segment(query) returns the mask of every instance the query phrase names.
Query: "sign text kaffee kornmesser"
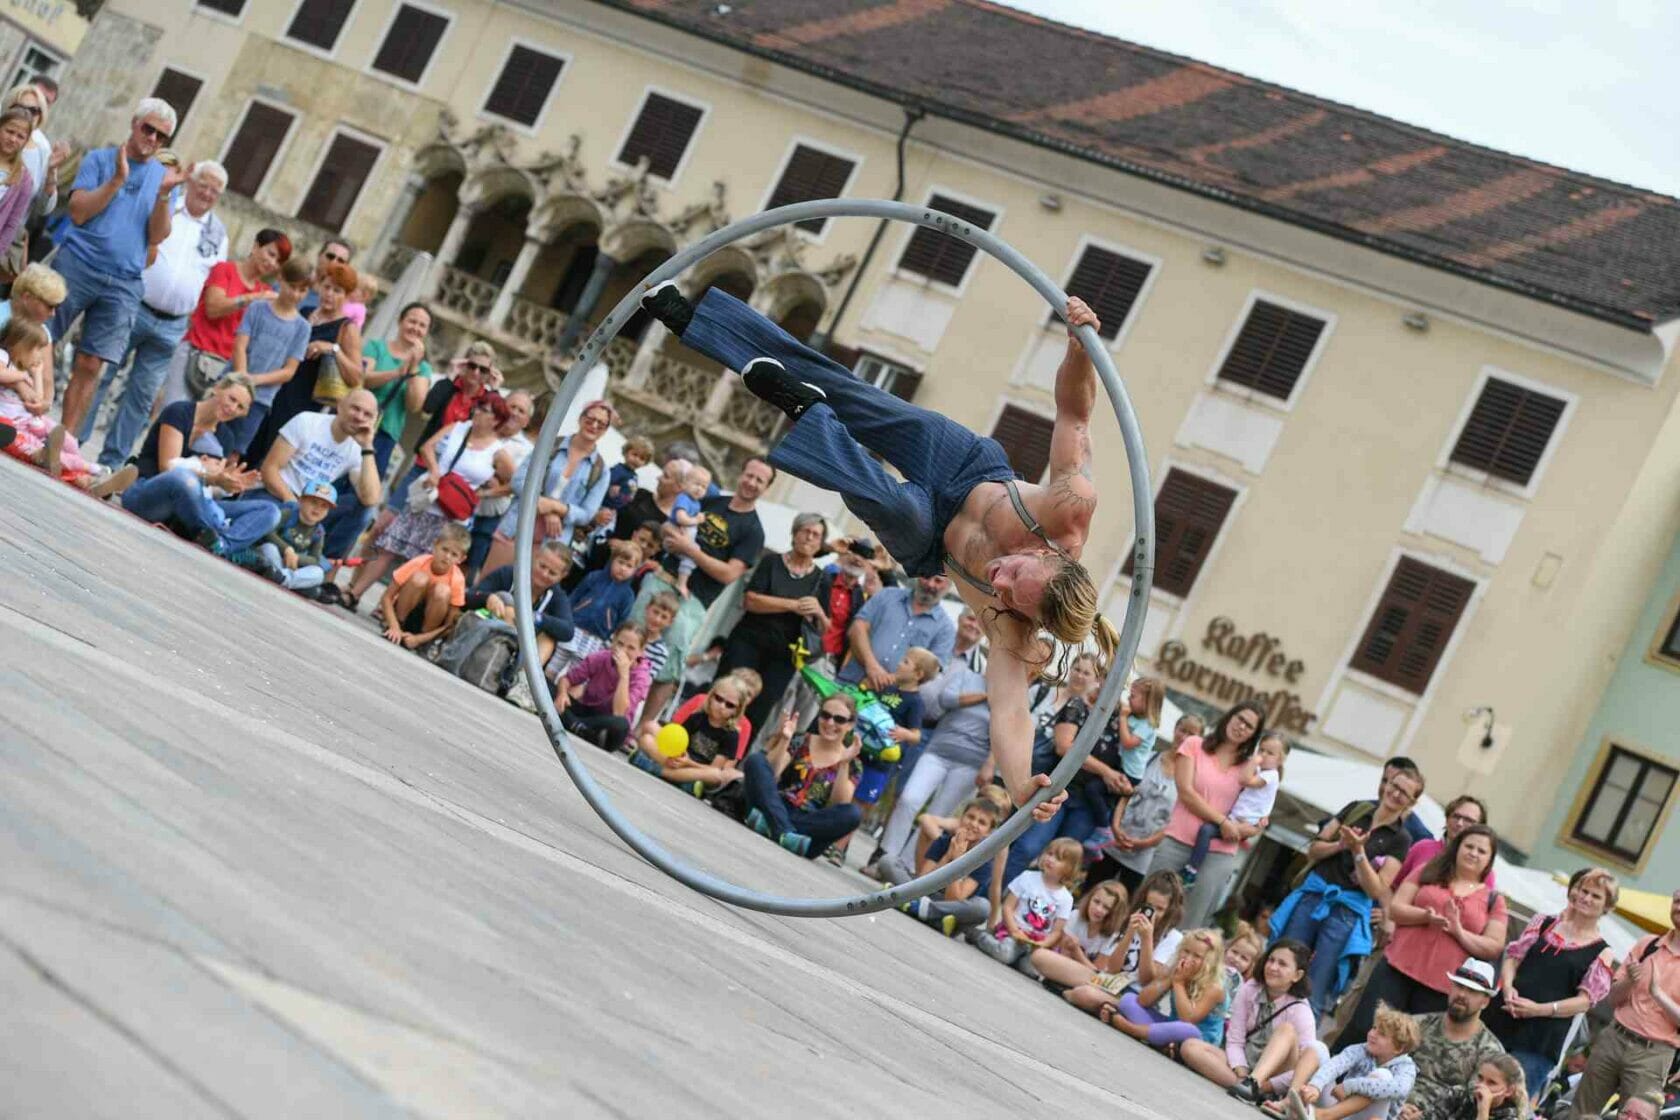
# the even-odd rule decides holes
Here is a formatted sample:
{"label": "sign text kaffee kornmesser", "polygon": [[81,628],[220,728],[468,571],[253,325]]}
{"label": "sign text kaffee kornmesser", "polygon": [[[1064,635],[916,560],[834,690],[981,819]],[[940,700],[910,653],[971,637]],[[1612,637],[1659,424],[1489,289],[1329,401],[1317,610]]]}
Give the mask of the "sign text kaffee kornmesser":
{"label": "sign text kaffee kornmesser", "polygon": [[[1236,663],[1238,672],[1270,678],[1257,687],[1240,677],[1229,675],[1218,666],[1201,663],[1191,658],[1189,648],[1177,640],[1164,644],[1156,660],[1161,676],[1228,705],[1251,699],[1265,708],[1267,727],[1301,734],[1306,732],[1318,716],[1306,710],[1300,696],[1288,687],[1297,684],[1305,668],[1303,661],[1289,657],[1282,647],[1282,640],[1261,631],[1248,635],[1239,635],[1237,623],[1222,615],[1211,620],[1201,642],[1201,648],[1219,658]],[[1274,680],[1278,686],[1268,691],[1263,687]]]}

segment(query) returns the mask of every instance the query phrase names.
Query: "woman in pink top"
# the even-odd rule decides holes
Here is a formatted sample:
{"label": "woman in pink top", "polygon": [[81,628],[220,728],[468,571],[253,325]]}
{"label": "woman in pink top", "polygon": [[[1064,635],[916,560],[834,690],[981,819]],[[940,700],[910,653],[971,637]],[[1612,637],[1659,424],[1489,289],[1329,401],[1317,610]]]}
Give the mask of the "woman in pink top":
{"label": "woman in pink top", "polygon": [[1183,923],[1188,929],[1206,926],[1235,867],[1238,843],[1263,831],[1263,827],[1231,821],[1228,814],[1240,792],[1249,761],[1263,733],[1263,710],[1253,701],[1245,701],[1228,710],[1206,737],[1188,737],[1175,749],[1174,768],[1178,799],[1149,871],[1181,872],[1190,860],[1200,826],[1206,821],[1219,825],[1221,836],[1213,841],[1194,885],[1189,891]]}
{"label": "woman in pink top", "polygon": [[1378,963],[1343,1038],[1358,1039],[1368,1030],[1379,1001],[1412,1015],[1446,1010],[1451,974],[1469,957],[1495,962],[1505,947],[1508,919],[1505,899],[1485,883],[1496,851],[1496,835],[1483,824],[1465,827],[1413,878],[1399,885],[1389,911],[1396,928],[1382,959]]}

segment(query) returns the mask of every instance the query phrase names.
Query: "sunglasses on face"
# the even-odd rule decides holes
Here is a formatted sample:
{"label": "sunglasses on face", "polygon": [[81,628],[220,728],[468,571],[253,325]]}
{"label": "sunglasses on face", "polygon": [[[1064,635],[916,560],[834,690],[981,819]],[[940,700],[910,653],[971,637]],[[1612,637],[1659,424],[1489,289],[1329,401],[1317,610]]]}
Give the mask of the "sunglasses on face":
{"label": "sunglasses on face", "polygon": [[589,415],[582,418],[581,424],[592,426],[605,427],[609,426],[609,420],[603,416],[597,415]]}
{"label": "sunglasses on face", "polygon": [[847,715],[834,713],[826,711],[821,711],[817,718],[822,721],[829,721],[843,726],[852,722],[851,717]]}
{"label": "sunglasses on face", "polygon": [[142,134],[161,143],[168,142],[171,138],[172,134],[164,131],[149,123],[143,123],[139,126]]}
{"label": "sunglasses on face", "polygon": [[339,263],[343,264],[348,263],[349,258],[346,255],[333,253],[323,253],[322,258],[331,263]]}
{"label": "sunglasses on face", "polygon": [[37,107],[29,105],[19,105],[18,107],[31,116],[36,119],[40,119],[43,115],[43,111]]}
{"label": "sunglasses on face", "polygon": [[729,710],[735,710],[740,706],[739,701],[714,694],[711,698],[714,702]]}
{"label": "sunglasses on face", "polygon": [[465,368],[473,371],[481,375],[487,375],[491,369],[490,365],[478,362],[468,361],[464,363]]}

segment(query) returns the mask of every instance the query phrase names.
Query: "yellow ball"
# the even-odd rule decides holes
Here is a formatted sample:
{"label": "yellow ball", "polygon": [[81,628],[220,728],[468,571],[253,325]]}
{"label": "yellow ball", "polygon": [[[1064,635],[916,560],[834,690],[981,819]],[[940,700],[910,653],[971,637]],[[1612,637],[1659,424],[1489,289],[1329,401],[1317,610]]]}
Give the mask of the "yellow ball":
{"label": "yellow ball", "polygon": [[660,728],[656,735],[656,747],[663,756],[673,758],[683,755],[687,750],[689,738],[686,728],[679,724],[669,723]]}
{"label": "yellow ball", "polygon": [[898,762],[902,756],[902,749],[900,745],[895,743],[881,751],[878,757],[881,762],[888,763]]}

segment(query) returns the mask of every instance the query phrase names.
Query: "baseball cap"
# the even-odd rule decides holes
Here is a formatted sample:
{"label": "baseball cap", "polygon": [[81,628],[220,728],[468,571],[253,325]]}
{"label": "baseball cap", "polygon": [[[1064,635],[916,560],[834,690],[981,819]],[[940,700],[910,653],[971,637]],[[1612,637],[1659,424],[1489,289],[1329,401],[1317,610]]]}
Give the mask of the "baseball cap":
{"label": "baseball cap", "polygon": [[309,481],[303,488],[298,497],[311,497],[323,499],[329,504],[336,505],[337,499],[336,489],[330,482],[320,479]]}
{"label": "baseball cap", "polygon": [[1494,985],[1495,979],[1492,966],[1483,960],[1468,959],[1449,976],[1450,983],[1487,995],[1493,995],[1496,989]]}

